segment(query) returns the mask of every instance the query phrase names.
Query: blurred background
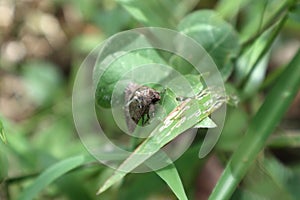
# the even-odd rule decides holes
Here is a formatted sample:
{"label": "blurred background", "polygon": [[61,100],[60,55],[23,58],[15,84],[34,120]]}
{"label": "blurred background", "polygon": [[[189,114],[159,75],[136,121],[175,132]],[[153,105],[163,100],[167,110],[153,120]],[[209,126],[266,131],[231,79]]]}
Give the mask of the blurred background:
{"label": "blurred background", "polygon": [[[86,151],[78,139],[72,118],[71,101],[73,82],[78,68],[90,51],[105,39],[118,32],[147,25],[164,25],[163,21],[169,19],[160,19],[153,24],[138,20],[121,5],[127,1],[99,0],[0,0],[0,116],[7,139],[7,144],[0,144],[0,171],[7,183],[1,185],[0,194],[0,199],[16,199],[23,189],[31,183],[33,178],[47,167],[60,160]],[[198,160],[197,155],[197,149],[192,149],[177,162],[189,195],[193,199],[206,199],[209,193],[220,174],[225,162],[240,140],[251,118],[261,104],[264,96],[264,90],[256,91],[255,95],[249,95],[238,108],[230,107],[224,132],[214,154],[208,160]],[[172,193],[164,183],[153,173],[133,175],[129,175],[123,187],[115,186],[112,190],[100,197],[94,195],[101,182],[106,177],[110,170],[95,164],[90,166],[83,166],[78,170],[60,178],[41,193],[37,199],[175,199]],[[248,178],[244,185],[250,185],[249,191],[256,191],[260,194],[266,194],[274,192],[280,185],[287,174],[297,172],[291,185],[290,189],[295,192],[300,186],[300,142],[299,137],[300,123],[300,92],[285,117],[277,132],[285,134],[299,135],[292,145],[282,147],[279,141],[276,137],[268,151],[272,156],[267,164],[268,168],[263,166],[260,174],[253,168],[253,174],[260,177],[265,184],[256,188],[254,179]],[[266,76],[278,71],[289,62],[300,46],[300,13],[291,16],[285,25],[279,37],[275,43],[267,63]],[[188,13],[198,9],[207,8],[224,11],[223,16],[236,27],[239,32],[246,31],[242,24],[252,19],[255,27],[259,21],[255,15],[260,12],[261,5],[259,0],[252,4],[246,4],[238,13],[234,19],[226,6],[226,1],[206,1],[188,0],[177,10],[171,6],[169,10],[179,19]],[[114,135],[118,134],[115,127],[111,125],[111,119],[106,119],[104,126]],[[272,76],[266,81],[258,80],[264,89],[268,88],[272,82]],[[272,174],[281,175],[279,180],[272,179]],[[292,165],[296,171],[284,167]],[[243,195],[236,194],[240,200]],[[141,188],[146,191],[141,195]],[[257,163],[258,167],[265,164]],[[150,183],[155,186],[148,188]],[[144,10],[148,11],[145,4]]]}

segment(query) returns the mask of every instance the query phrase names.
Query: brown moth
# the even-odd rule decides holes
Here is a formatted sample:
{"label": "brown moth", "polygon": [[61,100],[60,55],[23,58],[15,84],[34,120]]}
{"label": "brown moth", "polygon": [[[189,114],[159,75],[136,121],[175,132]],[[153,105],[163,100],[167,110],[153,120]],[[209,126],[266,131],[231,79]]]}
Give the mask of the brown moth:
{"label": "brown moth", "polygon": [[133,132],[136,126],[141,119],[142,126],[143,125],[144,125],[148,122],[150,118],[150,113],[151,115],[154,111],[154,104],[160,100],[160,93],[151,88],[150,88],[146,86],[141,86],[137,84],[133,83],[129,83],[125,90],[125,111],[126,121],[128,128],[129,132]]}

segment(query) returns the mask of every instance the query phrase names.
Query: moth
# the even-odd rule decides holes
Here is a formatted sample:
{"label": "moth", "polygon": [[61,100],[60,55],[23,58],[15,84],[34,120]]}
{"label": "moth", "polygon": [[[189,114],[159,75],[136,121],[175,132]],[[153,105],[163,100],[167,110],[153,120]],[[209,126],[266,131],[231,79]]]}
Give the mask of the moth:
{"label": "moth", "polygon": [[127,126],[129,131],[133,132],[136,126],[140,120],[142,120],[141,122],[142,126],[146,124],[149,120],[150,119],[150,115],[154,113],[155,108],[155,104],[160,100],[160,93],[153,89],[146,86],[141,86],[135,83],[130,82],[127,86],[125,90],[125,114]]}

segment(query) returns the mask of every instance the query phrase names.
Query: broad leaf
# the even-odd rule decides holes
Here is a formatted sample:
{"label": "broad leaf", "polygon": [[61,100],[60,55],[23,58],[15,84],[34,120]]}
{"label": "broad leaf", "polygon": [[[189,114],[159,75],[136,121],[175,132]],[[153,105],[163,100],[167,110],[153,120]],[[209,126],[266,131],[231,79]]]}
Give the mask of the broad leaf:
{"label": "broad leaf", "polygon": [[[130,71],[147,64],[157,63],[161,64],[165,64],[165,61],[161,59],[157,53],[154,49],[143,49],[145,50],[140,50],[128,53],[123,55],[113,55],[116,56],[111,64],[106,68],[104,72],[101,71],[103,66],[101,64],[96,67],[94,79],[98,81],[96,93],[96,100],[99,105],[106,108],[111,107],[111,100],[113,91],[116,84],[126,73],[130,73]],[[101,73],[103,73],[100,79],[98,78]],[[148,74],[144,74],[145,77]],[[123,94],[118,94],[121,96]]]}
{"label": "broad leaf", "polygon": [[201,44],[204,48],[210,55],[213,59],[221,73],[224,80],[228,78],[232,71],[232,66],[231,59],[237,56],[240,47],[238,35],[230,24],[225,21],[215,12],[211,10],[202,10],[190,14],[183,19],[178,26],[178,30],[187,35],[191,37]]}

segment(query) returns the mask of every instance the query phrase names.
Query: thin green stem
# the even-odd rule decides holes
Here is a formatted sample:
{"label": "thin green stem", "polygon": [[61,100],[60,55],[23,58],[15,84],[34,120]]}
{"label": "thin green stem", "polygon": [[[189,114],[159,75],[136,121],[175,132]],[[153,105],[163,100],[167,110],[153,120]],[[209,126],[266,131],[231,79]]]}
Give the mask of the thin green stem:
{"label": "thin green stem", "polygon": [[262,50],[258,56],[256,60],[253,64],[249,72],[244,80],[241,84],[241,86],[245,84],[253,72],[255,68],[254,66],[256,66],[270,49],[274,42],[280,32],[288,17],[286,15],[276,24],[274,25],[276,26],[272,33],[271,33],[267,42]]}
{"label": "thin green stem", "polygon": [[[41,172],[37,172],[29,174],[17,176],[15,177],[10,177],[5,180],[5,181],[8,186],[12,184],[19,183],[36,177],[42,173],[42,170]],[[86,163],[82,165],[77,167],[66,173],[67,174],[77,171],[82,170],[84,168],[94,166],[99,166],[99,163],[97,162],[89,162],[91,163]]]}
{"label": "thin green stem", "polygon": [[295,133],[292,133],[282,134],[271,137],[269,141],[268,142],[268,146],[272,148],[287,148],[285,147],[294,148],[299,148],[300,146],[300,136],[299,132]]}
{"label": "thin green stem", "polygon": [[250,45],[260,36],[267,30],[275,24],[282,16],[282,15],[287,16],[289,8],[294,4],[289,1],[286,1],[269,19],[270,20],[266,22],[259,31],[247,40],[242,43],[242,48],[243,50]]}

